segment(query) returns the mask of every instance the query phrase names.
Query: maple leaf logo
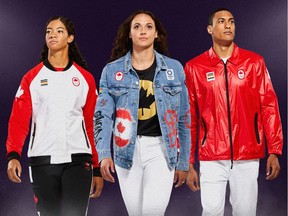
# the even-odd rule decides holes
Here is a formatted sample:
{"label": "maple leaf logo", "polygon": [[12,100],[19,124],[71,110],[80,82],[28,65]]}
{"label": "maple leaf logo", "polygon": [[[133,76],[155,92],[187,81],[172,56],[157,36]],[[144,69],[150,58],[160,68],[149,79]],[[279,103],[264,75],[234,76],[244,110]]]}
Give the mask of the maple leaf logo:
{"label": "maple leaf logo", "polygon": [[24,94],[24,91],[21,87],[20,85],[16,93],[16,94],[15,98],[16,96],[16,99],[20,97],[20,96]]}
{"label": "maple leaf logo", "polygon": [[117,81],[121,81],[123,78],[123,72],[119,71],[118,73],[117,71],[115,78]]}
{"label": "maple leaf logo", "polygon": [[77,87],[78,86],[80,85],[80,81],[79,78],[75,77],[73,77],[72,80],[73,85]]}
{"label": "maple leaf logo", "polygon": [[126,129],[125,126],[124,127],[121,121],[117,126],[118,131],[121,133],[123,133],[125,130]]}
{"label": "maple leaf logo", "polygon": [[125,147],[129,142],[131,138],[132,128],[132,117],[130,112],[126,109],[120,108],[121,109],[117,109],[116,114],[114,134],[114,140],[115,144],[119,147]]}

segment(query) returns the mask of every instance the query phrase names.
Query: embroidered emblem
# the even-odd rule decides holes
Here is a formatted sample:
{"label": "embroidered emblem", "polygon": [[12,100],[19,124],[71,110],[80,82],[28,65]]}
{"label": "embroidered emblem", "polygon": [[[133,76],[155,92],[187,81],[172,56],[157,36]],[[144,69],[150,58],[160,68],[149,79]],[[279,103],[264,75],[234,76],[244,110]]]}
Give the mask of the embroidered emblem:
{"label": "embroidered emblem", "polygon": [[240,79],[244,79],[245,75],[244,71],[243,70],[239,70],[238,73],[238,78]]}
{"label": "embroidered emblem", "polygon": [[73,77],[72,80],[73,85],[77,87],[80,85],[80,81],[79,78],[75,77]]}
{"label": "embroidered emblem", "polygon": [[174,73],[173,69],[167,69],[166,72],[166,76],[167,80],[174,80]]}
{"label": "embroidered emblem", "polygon": [[48,85],[48,79],[44,79],[40,80],[40,82],[41,86],[44,86]]}
{"label": "embroidered emblem", "polygon": [[208,72],[206,73],[206,77],[208,82],[215,80],[215,75],[213,71],[212,72]]}
{"label": "embroidered emblem", "polygon": [[117,81],[121,81],[123,78],[123,72],[120,71],[115,74],[115,78]]}

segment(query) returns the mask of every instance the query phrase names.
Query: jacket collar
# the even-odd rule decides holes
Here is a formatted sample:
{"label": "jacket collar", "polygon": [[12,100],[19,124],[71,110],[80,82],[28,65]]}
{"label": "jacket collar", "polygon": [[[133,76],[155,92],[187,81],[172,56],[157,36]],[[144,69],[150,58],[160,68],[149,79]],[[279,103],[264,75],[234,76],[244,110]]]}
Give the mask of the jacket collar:
{"label": "jacket collar", "polygon": [[[156,59],[156,71],[164,70],[168,69],[168,67],[164,59],[163,55],[154,50],[155,55]],[[128,73],[130,70],[134,70],[133,69],[131,58],[131,51],[129,51],[124,57],[124,69],[125,67],[124,73]]]}
{"label": "jacket collar", "polygon": [[[44,65],[49,69],[53,71],[56,71],[54,67],[52,66],[48,60],[49,59],[45,59],[43,62]],[[67,65],[63,70],[64,71],[68,70],[72,65],[73,63],[69,58],[69,61]]]}
{"label": "jacket collar", "polygon": [[[219,58],[219,57],[214,50],[212,46],[208,51],[208,53],[210,60],[212,66],[216,66],[219,62],[222,62],[221,58]],[[228,60],[228,62],[233,63],[231,64],[237,65],[239,53],[239,48],[234,42],[234,48],[232,54]]]}

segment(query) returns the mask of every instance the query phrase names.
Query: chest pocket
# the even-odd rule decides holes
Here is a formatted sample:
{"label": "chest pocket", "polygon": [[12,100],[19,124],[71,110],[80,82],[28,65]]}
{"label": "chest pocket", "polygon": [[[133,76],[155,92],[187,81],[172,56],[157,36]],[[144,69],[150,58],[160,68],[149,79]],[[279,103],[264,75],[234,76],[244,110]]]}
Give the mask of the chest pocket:
{"label": "chest pocket", "polygon": [[128,96],[130,95],[128,94],[129,90],[128,88],[113,88],[108,91],[110,95],[114,100],[115,105],[118,106],[126,107],[128,103],[129,99]]}
{"label": "chest pocket", "polygon": [[108,91],[110,95],[115,97],[119,97],[123,95],[128,93],[128,89],[126,88],[117,88],[119,89],[114,88],[116,89],[111,89]]}
{"label": "chest pocket", "polygon": [[173,86],[163,86],[163,89],[165,93],[165,102],[168,108],[172,109],[176,109],[180,107],[180,94],[182,90],[182,89],[181,85],[175,85]]}

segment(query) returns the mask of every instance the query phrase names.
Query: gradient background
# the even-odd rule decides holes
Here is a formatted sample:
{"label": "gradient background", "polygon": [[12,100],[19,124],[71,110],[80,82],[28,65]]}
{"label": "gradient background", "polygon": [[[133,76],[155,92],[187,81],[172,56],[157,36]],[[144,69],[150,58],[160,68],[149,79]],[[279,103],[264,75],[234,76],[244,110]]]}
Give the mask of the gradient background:
{"label": "gradient background", "polygon": [[[252,50],[260,54],[264,57],[278,97],[284,132],[284,153],[280,160],[282,170],[279,178],[271,182],[265,181],[265,169],[266,159],[261,160],[259,179],[259,188],[258,215],[263,216],[269,215],[280,216],[287,215],[287,150],[286,146],[287,138],[287,0],[243,0],[239,1],[209,0],[186,0],[168,1],[153,0],[132,1],[69,0],[30,0],[26,1],[20,0],[0,0],[0,48],[1,52],[0,69],[0,124],[0,216],[29,216],[36,215],[31,186],[29,182],[26,152],[27,142],[21,161],[23,167],[22,184],[15,184],[9,181],[6,174],[7,163],[5,157],[5,145],[7,134],[7,125],[10,114],[13,99],[22,77],[28,70],[37,64],[44,41],[44,27],[47,20],[53,15],[63,15],[69,17],[74,23],[76,27],[76,39],[81,51],[85,57],[98,84],[101,72],[109,57],[112,46],[119,24],[135,10],[144,9],[152,11],[162,22],[168,33],[170,53],[171,57],[178,59],[183,65],[190,59],[210,48],[211,44],[211,39],[206,30],[208,14],[218,7],[227,7],[232,11],[236,20],[236,36],[235,41],[240,47]],[[105,183],[101,198],[90,201],[89,216],[95,215],[102,216],[122,216],[127,215],[121,196],[118,184]],[[201,214],[200,193],[190,191],[187,186],[173,190],[166,216],[184,216]],[[231,215],[231,206],[227,203],[225,211],[226,215]]]}

